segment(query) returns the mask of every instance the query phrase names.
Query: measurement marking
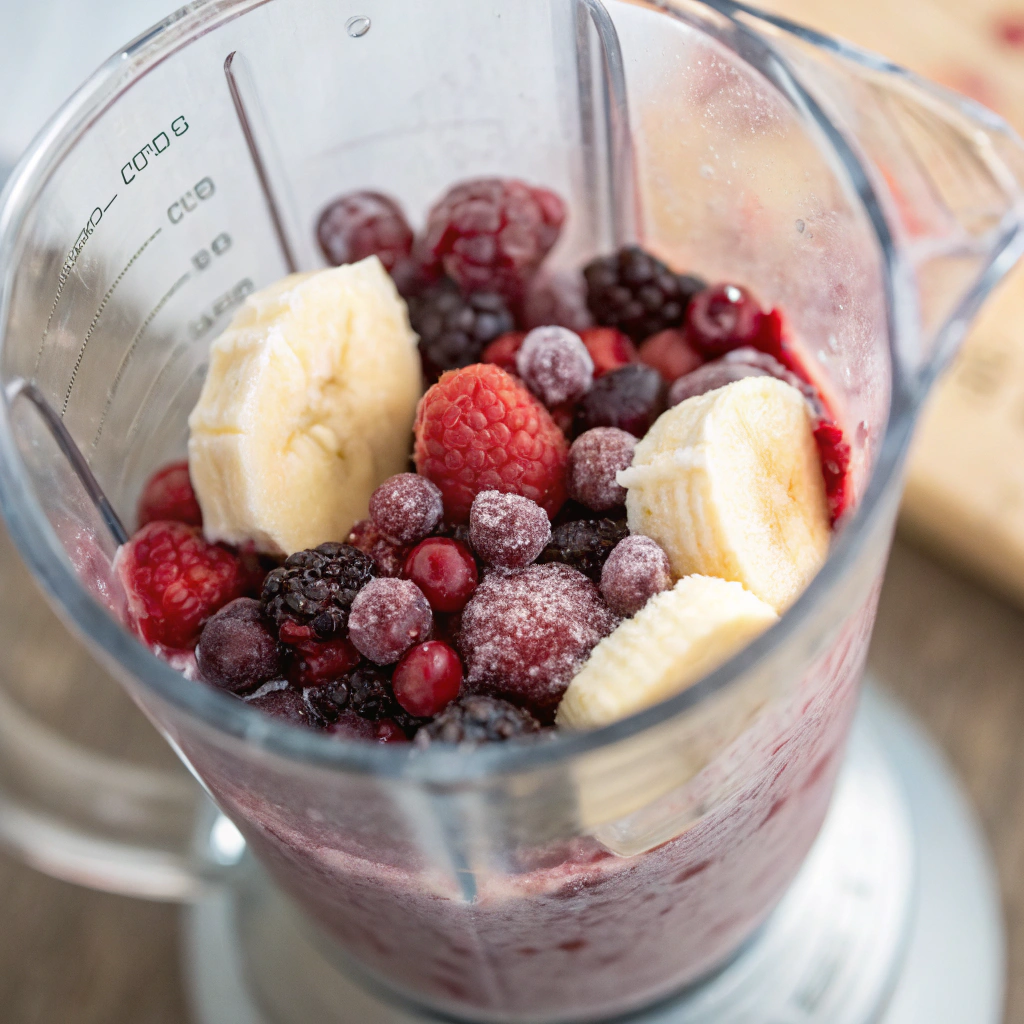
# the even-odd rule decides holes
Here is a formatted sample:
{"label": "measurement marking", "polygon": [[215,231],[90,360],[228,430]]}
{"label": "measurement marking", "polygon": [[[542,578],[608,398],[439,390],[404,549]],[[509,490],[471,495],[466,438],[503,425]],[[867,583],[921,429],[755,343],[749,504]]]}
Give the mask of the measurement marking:
{"label": "measurement marking", "polygon": [[133,338],[129,347],[120,363],[109,390],[104,408],[102,412],[96,434],[91,446],[91,452],[95,451],[103,431],[108,414],[125,370],[141,339],[152,322],[172,297],[191,277],[190,271],[181,276],[164,295],[150,312],[137,331]]}
{"label": "measurement marking", "polygon": [[155,232],[147,239],[133,255],[105,294],[85,336],[79,351],[66,392],[61,413],[62,419],[66,413],[75,382],[89,341],[109,300],[125,275],[138,258],[163,229],[158,227]]}
{"label": "measurement marking", "polygon": [[118,194],[115,194],[105,207],[103,207],[103,212],[106,213],[106,212],[116,199]]}
{"label": "measurement marking", "polygon": [[278,206],[271,187],[263,159],[256,141],[233,66],[237,51],[232,51],[226,58],[223,66],[229,90],[238,120],[268,208],[271,220],[289,273],[296,273],[297,265],[285,233]]}

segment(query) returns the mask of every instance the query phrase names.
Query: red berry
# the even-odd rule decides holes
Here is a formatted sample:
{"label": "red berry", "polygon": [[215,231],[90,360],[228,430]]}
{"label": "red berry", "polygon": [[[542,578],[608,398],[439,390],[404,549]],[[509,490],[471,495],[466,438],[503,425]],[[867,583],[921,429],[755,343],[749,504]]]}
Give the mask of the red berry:
{"label": "red berry", "polygon": [[516,355],[526,336],[526,332],[514,331],[502,335],[484,349],[480,362],[494,364],[511,374],[517,374],[516,363]]}
{"label": "red berry", "polygon": [[397,203],[388,197],[375,192],[355,192],[335,200],[324,209],[317,224],[317,238],[326,259],[333,267],[356,262],[376,254],[389,272],[411,253],[413,241],[413,233]]}
{"label": "red berry", "polygon": [[309,708],[301,694],[287,687],[262,693],[246,698],[245,703],[273,717],[281,719],[291,725],[313,727],[314,723]]}
{"label": "red berry", "polygon": [[448,645],[439,641],[430,641],[418,645],[406,653],[395,669],[392,681],[395,698],[405,711],[418,718],[432,718],[458,697],[463,675],[461,662],[456,652]]}
{"label": "red berry", "polygon": [[841,428],[836,424],[827,420],[821,420],[814,430],[814,436],[820,455],[824,480],[830,511],[831,522],[833,526],[845,511],[850,500],[849,489],[849,468],[851,457],[851,446],[844,440]]}
{"label": "red berry", "polygon": [[277,640],[261,614],[259,602],[250,598],[243,597],[230,602],[211,617],[204,626],[196,649],[197,665],[202,676],[206,681],[235,694],[245,693],[280,675],[281,661]]}
{"label": "red berry", "polygon": [[478,576],[476,562],[470,550],[461,542],[446,537],[432,537],[423,541],[413,549],[407,558],[404,567],[404,576],[415,583],[426,597],[433,610],[445,613],[461,611],[477,586]]}
{"label": "red berry", "polygon": [[706,288],[695,295],[687,307],[685,332],[689,343],[707,358],[714,358],[734,349],[748,345],[758,347],[765,315],[758,303],[746,289],[732,284],[721,284]]}
{"label": "red berry", "polygon": [[413,582],[399,579],[375,578],[361,589],[352,604],[348,622],[349,637],[360,653],[378,665],[394,664],[413,645],[429,638],[433,622],[430,606],[423,594]]}
{"label": "red berry", "polygon": [[470,516],[470,538],[474,549],[488,564],[505,569],[522,568],[535,560],[541,553],[551,537],[551,525],[547,514],[535,503],[521,496],[486,490],[478,495],[474,501]]}
{"label": "red berry", "polygon": [[325,732],[330,735],[345,739],[362,740],[384,744],[408,742],[408,737],[398,724],[389,718],[372,721],[351,710],[342,710],[333,722],[326,727]]}
{"label": "red berry", "polygon": [[598,379],[607,373],[638,361],[639,357],[636,347],[628,336],[615,328],[607,327],[592,327],[580,332],[580,336],[594,363],[594,378]]}
{"label": "red berry", "polygon": [[191,526],[202,527],[202,513],[191,484],[187,460],[168,465],[157,472],[147,482],[140,497],[137,510],[137,521],[140,528],[151,522],[159,520],[181,522]]}
{"label": "red berry", "polygon": [[495,178],[473,180],[454,186],[430,212],[424,234],[417,251],[420,261],[427,267],[440,265],[464,292],[493,291],[514,302],[523,298],[528,282],[558,238],[566,214],[565,205],[558,196],[548,190],[532,187],[521,181]]}
{"label": "red berry", "polygon": [[359,653],[348,639],[337,638],[326,641],[308,640],[294,645],[294,659],[288,670],[288,678],[292,685],[300,689],[317,686],[338,679],[358,664],[360,657]]}
{"label": "red berry", "polygon": [[448,373],[427,391],[417,408],[415,458],[418,471],[440,487],[449,522],[466,522],[474,497],[484,489],[521,494],[538,503],[553,517],[565,500],[565,468],[568,446],[564,435],[541,404],[514,378],[493,364],[478,364]]}
{"label": "red berry", "polygon": [[529,282],[522,312],[522,320],[525,326],[531,329],[539,326],[558,325],[580,333],[594,325],[594,319],[587,306],[586,285],[582,274],[575,272],[549,272],[543,268]]}
{"label": "red berry", "polygon": [[567,480],[570,497],[595,511],[605,511],[624,504],[627,490],[618,484],[615,474],[631,465],[637,442],[632,434],[614,427],[598,427],[585,432],[573,442],[569,454]]}
{"label": "red berry", "polygon": [[279,639],[282,643],[294,645],[315,639],[316,635],[311,625],[297,623],[290,619],[284,619],[279,626]]}
{"label": "red berry", "polygon": [[607,374],[597,381],[580,404],[585,429],[604,426],[616,427],[627,431],[637,437],[643,437],[664,409],[665,385],[657,370],[641,364],[627,366]]}
{"label": "red berry", "polygon": [[666,552],[653,540],[645,536],[631,535],[619,542],[609,556],[603,568],[600,583],[601,593],[612,610],[621,616],[632,616],[641,610],[650,598],[672,586],[670,565]]}
{"label": "red berry", "polygon": [[703,357],[691,344],[682,330],[676,329],[667,329],[646,340],[641,346],[639,352],[639,361],[657,370],[668,385],[680,377],[690,373],[702,365],[704,361]]}
{"label": "red berry", "polygon": [[550,326],[533,329],[526,337],[516,355],[516,366],[518,374],[534,394],[549,408],[577,401],[591,388],[594,375],[593,360],[579,336],[565,328]]}
{"label": "red berry", "polygon": [[408,545],[396,545],[384,538],[371,519],[363,519],[354,524],[346,542],[372,558],[380,576],[395,578],[400,576],[409,549]]}
{"label": "red berry", "polygon": [[441,493],[437,486],[424,477],[414,473],[400,473],[384,481],[372,494],[369,501],[369,510],[372,521],[385,539],[396,545],[406,545],[415,543],[432,533],[441,522],[444,512]]}
{"label": "red berry", "polygon": [[194,645],[206,620],[226,604],[244,593],[245,579],[238,557],[226,548],[206,542],[198,529],[178,522],[156,521],[148,524],[138,531],[119,552],[119,574],[127,595],[129,609],[138,632],[146,641],[174,648],[188,648]]}
{"label": "red berry", "polygon": [[668,391],[668,407],[673,407],[691,398],[719,389],[744,378],[771,375],[767,369],[757,365],[724,359],[719,359],[707,363],[692,372],[677,379]]}

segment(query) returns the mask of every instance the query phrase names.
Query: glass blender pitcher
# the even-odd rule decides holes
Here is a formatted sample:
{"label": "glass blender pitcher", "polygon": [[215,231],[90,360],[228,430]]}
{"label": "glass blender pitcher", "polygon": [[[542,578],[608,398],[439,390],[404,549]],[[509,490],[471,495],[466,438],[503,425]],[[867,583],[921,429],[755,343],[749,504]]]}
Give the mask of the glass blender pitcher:
{"label": "glass blender pitcher", "polygon": [[[769,916],[803,863],[827,810],[855,706],[915,414],[979,304],[1021,252],[1023,147],[1003,121],[876,58],[727,0],[437,0],[430,4],[342,0],[197,0],[115,55],[59,112],[14,172],[0,211],[0,367],[6,398],[0,411],[0,501],[16,544],[60,612],[92,644],[325,944],[377,988],[441,1019],[522,1022],[591,1021],[634,1011],[695,984],[725,963]],[[826,566],[777,625],[696,686],[621,723],[534,746],[502,745],[470,751],[363,745],[292,728],[181,675],[129,635],[113,558],[146,477],[185,450],[186,421],[204,379],[208,346],[248,295],[290,272],[323,266],[314,238],[317,214],[334,196],[364,187],[396,196],[415,221],[455,181],[497,173],[544,185],[565,196],[571,215],[547,272],[564,279],[592,256],[636,240],[678,268],[748,285],[767,305],[782,308],[852,442],[856,508],[836,537]],[[235,870],[230,849],[210,857],[193,844],[195,796],[82,772],[59,791],[32,783],[45,771],[38,747],[4,743],[0,827],[6,840],[63,875],[139,895],[189,899]],[[118,830],[84,796],[99,787],[123,809]]]}

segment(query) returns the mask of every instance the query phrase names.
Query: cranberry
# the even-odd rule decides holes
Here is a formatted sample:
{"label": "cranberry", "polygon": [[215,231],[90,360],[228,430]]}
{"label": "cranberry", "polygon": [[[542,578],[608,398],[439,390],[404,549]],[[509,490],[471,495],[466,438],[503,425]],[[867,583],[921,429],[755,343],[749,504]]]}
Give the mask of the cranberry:
{"label": "cranberry", "polygon": [[323,210],[317,225],[317,237],[326,260],[333,266],[357,262],[372,255],[377,255],[389,273],[410,254],[413,242],[413,233],[397,203],[388,197],[375,192],[356,192],[336,199]]}
{"label": "cranberry", "polygon": [[477,566],[471,551],[461,542],[446,537],[432,537],[423,541],[412,550],[405,562],[404,576],[418,586],[436,612],[460,612],[476,588],[478,580]]}
{"label": "cranberry", "polygon": [[443,503],[440,489],[428,479],[415,473],[406,472],[395,475],[384,481],[373,493],[369,502],[370,517],[384,538],[396,545],[414,544],[433,532],[443,518]]}
{"label": "cranberry", "polygon": [[700,367],[705,360],[689,341],[684,332],[678,329],[667,329],[647,339],[640,347],[639,358],[641,362],[658,370],[665,382],[670,384],[680,377]]}
{"label": "cranberry", "polygon": [[416,717],[429,718],[438,714],[449,704],[458,697],[463,675],[461,662],[456,652],[448,645],[439,641],[429,641],[412,648],[397,665],[392,680],[395,698],[405,711]]}
{"label": "cranberry", "polygon": [[248,705],[291,724],[308,727],[313,725],[309,710],[303,697],[300,693],[287,687],[284,687],[244,699]]}
{"label": "cranberry", "polygon": [[603,567],[600,584],[601,593],[610,608],[619,615],[631,616],[640,611],[651,597],[671,587],[672,583],[669,559],[663,549],[653,540],[645,536],[632,535],[625,538],[614,548]]}
{"label": "cranberry", "polygon": [[202,513],[191,484],[187,461],[181,461],[164,467],[152,476],[146,484],[138,503],[137,522],[140,528],[151,522],[159,520],[175,521],[198,527],[202,526]]}
{"label": "cranberry", "polygon": [[388,718],[372,721],[350,710],[343,710],[338,716],[336,720],[326,727],[325,732],[330,735],[346,739],[362,740],[384,744],[408,742],[408,737],[397,723]]}
{"label": "cranberry", "polygon": [[533,562],[543,550],[551,537],[551,527],[547,513],[534,502],[521,496],[490,490],[479,493],[474,500],[470,514],[470,537],[474,550],[489,564],[505,569],[521,568]]}
{"label": "cranberry", "polygon": [[713,358],[736,348],[748,345],[758,346],[765,316],[759,304],[745,288],[730,284],[721,284],[704,289],[691,300],[686,313],[686,335],[690,343],[706,357]]}
{"label": "cranberry", "polygon": [[617,483],[616,474],[631,465],[637,442],[632,434],[614,427],[599,427],[585,432],[574,441],[570,449],[567,471],[567,483],[570,497],[595,511],[606,511],[623,504],[626,499],[626,490]]}
{"label": "cranberry", "polygon": [[261,613],[258,601],[243,597],[231,602],[211,617],[204,626],[196,651],[198,667],[205,680],[232,693],[239,694],[253,690],[279,675],[281,666],[278,644]]}
{"label": "cranberry", "polygon": [[606,426],[621,428],[637,437],[643,437],[664,409],[664,384],[660,374],[655,370],[642,364],[634,364],[611,372],[597,380],[580,405],[584,429]]}
{"label": "cranberry", "polygon": [[565,328],[554,326],[534,328],[525,338],[516,355],[516,367],[518,374],[532,391],[549,408],[564,403],[577,401],[590,389],[594,374],[593,360],[579,335]]}
{"label": "cranberry", "polygon": [[337,679],[344,675],[360,661],[359,653],[348,639],[336,638],[326,641],[308,640],[294,645],[294,658],[287,673],[289,681],[299,689],[318,686]]}
{"label": "cranberry", "polygon": [[352,604],[348,623],[350,639],[360,653],[378,665],[394,664],[413,645],[429,638],[432,626],[432,616],[430,606],[421,590],[410,580],[374,578],[361,589]]}
{"label": "cranberry", "polygon": [[607,327],[593,327],[580,332],[580,336],[594,363],[594,378],[597,379],[614,370],[638,361],[638,352],[632,340],[625,334],[615,328]]}

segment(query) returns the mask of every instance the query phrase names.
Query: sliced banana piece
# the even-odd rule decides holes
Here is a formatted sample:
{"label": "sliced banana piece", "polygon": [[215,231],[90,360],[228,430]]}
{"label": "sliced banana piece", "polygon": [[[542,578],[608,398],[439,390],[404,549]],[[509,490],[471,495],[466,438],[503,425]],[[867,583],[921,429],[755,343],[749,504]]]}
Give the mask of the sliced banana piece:
{"label": "sliced banana piece", "polygon": [[420,364],[405,305],[377,257],[315,273],[290,276],[249,297],[228,328],[212,343],[207,379],[190,418],[189,464],[208,539],[240,545],[251,541],[259,551],[284,555],[328,541],[343,541],[355,521],[366,516],[370,494],[384,479],[406,469],[414,413],[421,389]]}
{"label": "sliced banana piece", "polygon": [[802,394],[789,384],[768,376],[747,378],[687,400],[664,413],[637,446],[632,465],[617,475],[618,482],[627,489],[627,510],[630,531],[650,536],[665,549],[676,577],[696,573],[737,581],[781,613],[795,600],[826,559],[831,535],[826,494],[810,411]]}
{"label": "sliced banana piece", "polygon": [[776,611],[738,583],[696,574],[680,579],[672,589],[654,596],[636,616],[623,622],[594,648],[585,664],[573,678],[559,706],[556,721],[563,728],[581,730],[599,727],[623,718],[679,692],[709,673],[778,619]]}

